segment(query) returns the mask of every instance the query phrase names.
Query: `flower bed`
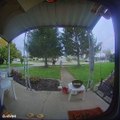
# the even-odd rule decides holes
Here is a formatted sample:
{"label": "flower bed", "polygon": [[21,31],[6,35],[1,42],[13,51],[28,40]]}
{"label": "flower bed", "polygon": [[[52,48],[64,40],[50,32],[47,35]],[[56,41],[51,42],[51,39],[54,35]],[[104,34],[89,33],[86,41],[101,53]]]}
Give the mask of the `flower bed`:
{"label": "flower bed", "polygon": [[[39,91],[43,90],[46,91],[59,91],[58,87],[59,85],[59,81],[57,80],[45,78],[32,77],[28,78],[30,79],[30,81],[32,89]],[[24,86],[25,86],[25,80],[22,74],[17,71],[13,70],[11,71],[11,75],[15,81],[19,83]]]}

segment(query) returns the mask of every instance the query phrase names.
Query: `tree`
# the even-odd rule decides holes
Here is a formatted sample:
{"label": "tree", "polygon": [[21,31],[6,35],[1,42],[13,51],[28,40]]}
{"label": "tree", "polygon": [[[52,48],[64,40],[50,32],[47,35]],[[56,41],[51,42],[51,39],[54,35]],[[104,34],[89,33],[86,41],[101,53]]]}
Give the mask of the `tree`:
{"label": "tree", "polygon": [[[14,58],[20,58],[21,56],[21,52],[18,50],[17,49],[15,44],[14,43],[10,43],[10,62],[12,62]],[[3,58],[6,62],[7,65],[8,59],[8,46],[2,46],[4,47],[0,47],[0,57]]]}
{"label": "tree", "polygon": [[93,35],[94,34],[88,34],[88,32],[84,29],[82,29],[78,27],[67,27],[63,29],[63,32],[61,37],[64,47],[64,51],[66,55],[72,55],[77,57],[77,64],[79,67],[80,63],[80,59],[79,61],[80,57],[86,56],[85,57],[87,58],[89,54],[89,39],[92,39],[95,53],[100,50],[101,43],[96,44],[98,43],[97,42]]}
{"label": "tree", "polygon": [[6,46],[8,44],[4,39],[0,37],[0,47]]}
{"label": "tree", "polygon": [[44,60],[45,64],[45,67],[48,67],[47,60],[48,62],[48,58],[52,58],[54,61],[59,55],[60,57],[62,53],[61,49],[61,45],[59,37],[57,28],[53,27],[45,28],[47,27],[41,27],[41,28],[34,30],[30,31],[27,36],[28,40],[27,44],[26,45],[27,49],[31,56],[35,57],[44,58],[45,62]]}
{"label": "tree", "polygon": [[110,49],[106,49],[108,50],[104,50],[103,52],[105,55],[105,59],[108,60],[110,59],[110,57],[112,54]]}
{"label": "tree", "polygon": [[4,60],[1,54],[4,54],[4,50],[2,50],[2,47],[4,47],[8,44],[4,39],[0,37],[0,65],[4,63]]}
{"label": "tree", "polygon": [[105,59],[110,61],[111,62],[115,61],[114,60],[114,56],[116,55],[112,54],[112,53],[110,49],[106,49],[108,50],[104,50],[103,52],[105,55]]}
{"label": "tree", "polygon": [[110,55],[109,60],[110,62],[114,62],[115,60],[115,54],[114,53]]}
{"label": "tree", "polygon": [[[21,56],[21,53],[16,47],[15,43],[11,43],[10,46],[10,61],[12,62],[14,58],[21,58],[22,54]],[[8,51],[8,50],[7,49],[7,51]]]}
{"label": "tree", "polygon": [[21,56],[20,61],[22,65],[24,61],[24,58]]}
{"label": "tree", "polygon": [[4,59],[2,58],[0,58],[0,64],[1,66],[4,62]]}

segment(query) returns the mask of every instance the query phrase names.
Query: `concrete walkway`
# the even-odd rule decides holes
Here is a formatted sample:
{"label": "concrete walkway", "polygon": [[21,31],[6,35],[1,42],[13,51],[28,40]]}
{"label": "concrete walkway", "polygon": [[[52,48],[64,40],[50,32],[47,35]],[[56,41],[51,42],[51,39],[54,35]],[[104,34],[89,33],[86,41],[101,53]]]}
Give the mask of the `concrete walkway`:
{"label": "concrete walkway", "polygon": [[[10,90],[10,94],[5,94],[5,99],[4,103],[8,111],[12,112],[12,114],[17,116],[17,118],[26,118],[26,114],[31,113],[31,112],[35,114],[42,113],[45,115],[45,119],[50,119],[55,120],[59,119],[63,120],[68,119],[68,111],[71,110],[77,110],[88,109],[98,107],[99,107],[104,111],[110,106],[99,97],[94,93],[91,91],[87,91],[85,94],[85,100],[83,101],[82,102],[79,96],[79,95],[72,98],[70,102],[68,100],[68,94],[64,94],[60,91],[27,91],[26,88],[18,83],[14,82],[17,96],[18,100],[14,100]],[[75,80],[74,79],[66,69],[67,68],[62,67],[61,72],[62,73],[61,80],[63,86],[67,86],[67,84],[73,80]]]}
{"label": "concrete walkway", "polygon": [[61,85],[63,86],[67,86],[68,84],[69,83],[75,79],[66,69],[65,67],[61,67]]}

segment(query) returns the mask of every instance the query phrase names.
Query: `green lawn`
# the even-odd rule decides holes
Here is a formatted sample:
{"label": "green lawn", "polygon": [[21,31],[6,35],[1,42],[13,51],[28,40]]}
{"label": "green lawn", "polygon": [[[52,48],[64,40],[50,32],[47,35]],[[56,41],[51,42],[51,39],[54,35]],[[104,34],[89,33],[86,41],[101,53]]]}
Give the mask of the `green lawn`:
{"label": "green lawn", "polygon": [[[94,75],[94,84],[98,83],[98,81],[99,83],[101,79],[105,79],[112,71],[114,68],[114,63],[106,62],[108,63],[97,63],[95,64]],[[89,76],[89,65],[88,64],[84,64],[84,65],[79,66],[81,67],[73,66],[68,66],[67,68],[70,73],[76,78],[74,79],[82,80],[86,86],[87,84],[87,83]]]}
{"label": "green lawn", "polygon": [[[33,67],[29,69],[29,73],[31,77],[36,77],[45,78],[49,78],[60,79],[60,67],[57,66],[53,67],[54,66],[46,68],[42,67]],[[22,70],[22,72],[23,72],[23,71]]]}
{"label": "green lawn", "polygon": [[[14,67],[21,67],[25,65],[21,64],[12,64],[9,66]],[[2,65],[0,65],[0,69],[4,69],[8,68],[8,65],[4,64]]]}
{"label": "green lawn", "polygon": [[[29,68],[30,77],[36,77],[45,78],[49,78],[60,79],[60,67],[58,66],[49,66],[48,68],[40,67],[35,67]],[[101,79],[105,79],[112,71],[114,68],[114,63],[106,62],[108,63],[97,63],[95,64],[94,75],[94,84],[98,83],[98,81],[99,83]],[[89,65],[87,64],[83,64],[85,65],[81,65],[80,67],[74,66],[76,65],[66,66],[66,67],[69,72],[76,78],[74,79],[82,80],[85,86],[86,84],[87,86],[87,82],[89,78]],[[22,72],[23,74],[23,71]]]}

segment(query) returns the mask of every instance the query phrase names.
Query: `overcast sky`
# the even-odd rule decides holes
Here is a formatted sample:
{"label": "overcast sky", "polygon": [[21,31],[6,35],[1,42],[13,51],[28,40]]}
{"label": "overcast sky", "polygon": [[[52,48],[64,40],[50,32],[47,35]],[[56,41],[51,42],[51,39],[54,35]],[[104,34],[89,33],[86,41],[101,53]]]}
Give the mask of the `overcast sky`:
{"label": "overcast sky", "polygon": [[[99,21],[94,28],[92,32],[93,32],[94,36],[96,37],[98,42],[102,42],[102,50],[106,50],[110,49],[113,53],[114,51],[114,34],[112,21],[111,19],[107,20],[102,17]],[[14,43],[16,43],[17,48],[22,51],[23,54],[23,48],[24,44],[23,42],[24,38],[24,34],[22,34],[20,35],[13,40]]]}
{"label": "overcast sky", "polygon": [[92,32],[93,32],[94,36],[96,37],[98,42],[102,42],[102,49],[105,50],[110,49],[113,53],[115,48],[114,45],[114,31],[112,21],[112,19],[108,20],[102,17],[99,21],[94,28]]}

